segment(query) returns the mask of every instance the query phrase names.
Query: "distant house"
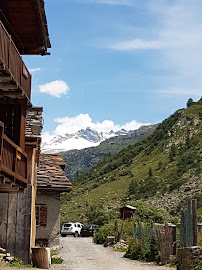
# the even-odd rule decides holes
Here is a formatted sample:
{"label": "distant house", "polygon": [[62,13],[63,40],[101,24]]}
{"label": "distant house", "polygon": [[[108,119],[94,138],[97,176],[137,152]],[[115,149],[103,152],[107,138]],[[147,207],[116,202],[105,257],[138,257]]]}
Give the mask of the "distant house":
{"label": "distant house", "polygon": [[120,209],[120,218],[124,220],[130,218],[134,216],[135,210],[136,208],[132,206],[128,205],[125,206]]}
{"label": "distant house", "polygon": [[37,173],[37,188],[36,211],[36,243],[46,245],[50,247],[56,247],[59,245],[60,227],[60,192],[69,192],[72,190],[72,186],[66,176],[64,171],[66,164],[63,160],[59,154],[40,154],[39,165]]}

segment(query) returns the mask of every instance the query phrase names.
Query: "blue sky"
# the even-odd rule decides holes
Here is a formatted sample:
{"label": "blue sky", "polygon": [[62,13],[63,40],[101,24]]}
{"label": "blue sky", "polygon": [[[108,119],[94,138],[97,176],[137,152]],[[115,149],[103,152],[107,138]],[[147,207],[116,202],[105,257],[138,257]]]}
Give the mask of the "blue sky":
{"label": "blue sky", "polygon": [[51,134],[56,135],[68,132],[70,133],[85,127],[90,126],[101,130],[118,129],[122,127],[134,129],[143,123],[156,123],[166,118],[179,108],[185,107],[189,96],[198,101],[202,94],[202,18],[201,14],[202,4],[200,0],[109,0],[46,0],[45,5],[50,37],[52,45],[50,56],[24,56],[25,61],[32,74],[32,105],[44,107],[44,126],[45,138]]}

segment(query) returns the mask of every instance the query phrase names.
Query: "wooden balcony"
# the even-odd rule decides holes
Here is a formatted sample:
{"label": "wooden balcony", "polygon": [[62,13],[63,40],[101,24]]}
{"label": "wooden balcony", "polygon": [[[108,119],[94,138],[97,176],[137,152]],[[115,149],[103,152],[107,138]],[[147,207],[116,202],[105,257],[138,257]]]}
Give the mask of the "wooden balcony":
{"label": "wooden balcony", "polygon": [[4,125],[0,120],[0,193],[3,192],[13,192],[17,193],[24,190],[27,186],[27,154],[20,148],[11,140],[4,134]]}
{"label": "wooden balcony", "polygon": [[29,104],[31,93],[31,76],[29,72],[22,59],[22,58],[11,37],[6,30],[4,26],[0,20],[0,96],[5,97],[18,98],[23,99],[27,99]]}

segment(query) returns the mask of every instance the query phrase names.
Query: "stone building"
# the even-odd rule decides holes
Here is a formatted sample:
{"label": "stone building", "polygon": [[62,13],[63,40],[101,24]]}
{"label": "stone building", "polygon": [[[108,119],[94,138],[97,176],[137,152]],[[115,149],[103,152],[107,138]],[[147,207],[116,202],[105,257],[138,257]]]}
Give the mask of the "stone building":
{"label": "stone building", "polygon": [[37,188],[36,211],[36,244],[43,244],[50,247],[56,247],[59,245],[60,229],[60,192],[70,192],[72,188],[71,184],[65,175],[64,171],[66,164],[63,160],[59,154],[41,154],[40,157],[38,170],[37,175]]}

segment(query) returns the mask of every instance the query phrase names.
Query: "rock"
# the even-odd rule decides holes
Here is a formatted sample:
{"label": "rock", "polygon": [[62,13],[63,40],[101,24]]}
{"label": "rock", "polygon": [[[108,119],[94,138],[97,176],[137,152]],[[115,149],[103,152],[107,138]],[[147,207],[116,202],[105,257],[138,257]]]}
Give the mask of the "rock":
{"label": "rock", "polygon": [[107,236],[106,238],[106,242],[104,243],[104,247],[111,246],[115,243],[115,237],[113,236]]}
{"label": "rock", "polygon": [[4,253],[5,255],[6,251],[6,250],[0,247],[0,253]]}
{"label": "rock", "polygon": [[181,248],[177,249],[177,259],[178,269],[181,270],[190,270],[192,266],[202,267],[202,262],[200,258],[201,258],[202,254],[202,247],[196,246],[192,247]]}

